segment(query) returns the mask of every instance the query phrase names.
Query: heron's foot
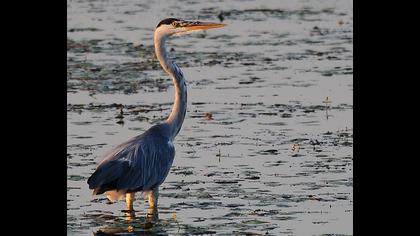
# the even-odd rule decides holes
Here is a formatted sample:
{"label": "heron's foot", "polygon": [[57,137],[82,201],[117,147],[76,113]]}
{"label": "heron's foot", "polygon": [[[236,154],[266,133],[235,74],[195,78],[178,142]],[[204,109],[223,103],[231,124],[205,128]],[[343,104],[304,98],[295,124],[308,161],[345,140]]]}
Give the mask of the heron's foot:
{"label": "heron's foot", "polygon": [[158,211],[157,207],[152,207],[154,208],[150,208],[147,210],[146,217],[148,220],[157,221],[159,217],[158,216]]}
{"label": "heron's foot", "polygon": [[133,221],[135,218],[135,211],[133,210],[122,210],[123,213],[124,211],[126,221],[129,222]]}

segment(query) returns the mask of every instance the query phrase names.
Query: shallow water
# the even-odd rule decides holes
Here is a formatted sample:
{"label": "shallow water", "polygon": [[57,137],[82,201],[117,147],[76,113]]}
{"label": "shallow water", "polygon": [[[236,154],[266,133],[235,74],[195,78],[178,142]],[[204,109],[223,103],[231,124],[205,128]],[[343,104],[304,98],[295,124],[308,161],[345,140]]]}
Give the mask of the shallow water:
{"label": "shallow water", "polygon": [[[164,2],[144,1],[68,1],[67,78],[68,180],[67,201],[68,235],[100,235],[104,232],[128,235],[141,235],[157,233],[163,235],[183,234],[248,235],[295,235],[352,234],[353,202],[353,22],[351,1],[168,1]],[[174,91],[169,78],[161,69],[153,54],[153,29],[160,20],[169,16],[194,20],[223,21],[228,27],[171,39],[168,44],[171,54],[183,71],[188,85],[188,108],[185,122],[175,141],[176,155],[171,172],[161,187],[159,203],[159,221],[154,224],[147,223],[144,217],[148,203],[140,199],[135,202],[136,218],[129,223],[121,211],[125,206],[124,202],[109,204],[103,196],[93,198],[86,182],[105,152],[116,145],[144,131],[152,125],[165,119],[170,112]],[[123,118],[116,118],[123,104]]]}

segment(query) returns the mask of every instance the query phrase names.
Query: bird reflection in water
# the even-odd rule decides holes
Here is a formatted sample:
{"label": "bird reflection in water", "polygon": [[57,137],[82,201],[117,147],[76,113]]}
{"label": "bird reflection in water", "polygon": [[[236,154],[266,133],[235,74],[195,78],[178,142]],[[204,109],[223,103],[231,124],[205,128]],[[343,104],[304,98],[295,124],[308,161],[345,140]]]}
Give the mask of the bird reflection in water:
{"label": "bird reflection in water", "polygon": [[[125,223],[113,226],[106,226],[101,228],[92,234],[96,236],[116,235],[125,234],[129,233],[129,235],[154,235],[158,232],[153,228],[159,223],[158,211],[150,207],[146,212],[145,217],[136,217],[135,212],[133,211],[123,210]],[[167,233],[163,232],[161,227],[159,227],[159,235],[167,235]]]}

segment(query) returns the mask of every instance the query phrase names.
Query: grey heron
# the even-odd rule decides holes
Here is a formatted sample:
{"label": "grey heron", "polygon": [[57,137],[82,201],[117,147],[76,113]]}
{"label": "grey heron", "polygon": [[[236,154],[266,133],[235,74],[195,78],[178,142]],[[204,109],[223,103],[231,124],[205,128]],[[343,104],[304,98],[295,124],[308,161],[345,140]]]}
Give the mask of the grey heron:
{"label": "grey heron", "polygon": [[173,162],[175,154],[175,150],[173,142],[180,130],[186,114],[187,102],[187,91],[185,79],[183,73],[174,61],[169,56],[165,46],[165,42],[170,36],[183,34],[192,31],[224,27],[225,24],[207,22],[189,21],[172,18],[168,18],[161,21],[157,26],[154,33],[154,39],[155,53],[163,69],[172,79],[175,90],[175,100],[170,114],[167,120],[150,128],[142,134],[134,137],[110,150],[105,156],[87,182],[90,189],[93,189],[93,195],[101,194],[105,194],[110,201],[125,200],[128,212],[134,212],[133,203],[136,192],[145,192],[148,198],[149,208],[153,210],[152,212],[157,212],[159,192],[159,186],[163,183],[169,172]]}

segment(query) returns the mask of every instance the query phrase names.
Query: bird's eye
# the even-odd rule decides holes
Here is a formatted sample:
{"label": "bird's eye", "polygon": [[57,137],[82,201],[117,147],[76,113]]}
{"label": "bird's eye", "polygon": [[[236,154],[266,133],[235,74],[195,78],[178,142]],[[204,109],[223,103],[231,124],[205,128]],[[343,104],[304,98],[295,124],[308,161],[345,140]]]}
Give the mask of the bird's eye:
{"label": "bird's eye", "polygon": [[174,21],[173,23],[172,21],[172,26],[176,28],[177,27],[179,26],[179,23]]}

